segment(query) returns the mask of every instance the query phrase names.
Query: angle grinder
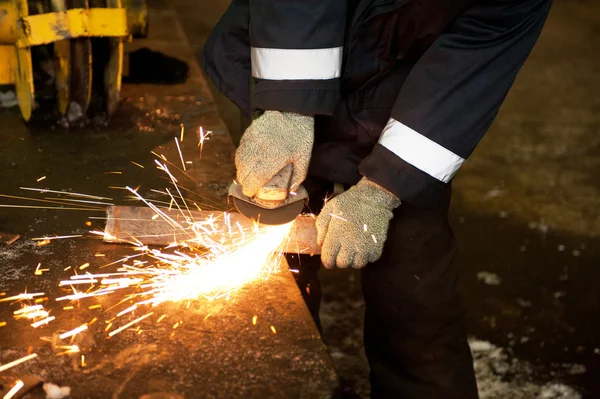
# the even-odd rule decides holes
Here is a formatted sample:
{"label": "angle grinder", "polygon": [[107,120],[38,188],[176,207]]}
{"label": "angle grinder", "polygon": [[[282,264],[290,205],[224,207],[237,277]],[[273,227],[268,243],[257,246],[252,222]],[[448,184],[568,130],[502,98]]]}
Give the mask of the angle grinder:
{"label": "angle grinder", "polygon": [[268,225],[279,225],[288,223],[294,220],[301,213],[308,198],[308,194],[306,190],[303,186],[299,186],[295,191],[291,191],[290,187],[293,170],[292,163],[282,169],[270,180],[251,198],[244,195],[240,184],[234,181],[229,190],[229,197],[232,198],[234,205],[238,212],[250,219],[255,219],[258,223]]}

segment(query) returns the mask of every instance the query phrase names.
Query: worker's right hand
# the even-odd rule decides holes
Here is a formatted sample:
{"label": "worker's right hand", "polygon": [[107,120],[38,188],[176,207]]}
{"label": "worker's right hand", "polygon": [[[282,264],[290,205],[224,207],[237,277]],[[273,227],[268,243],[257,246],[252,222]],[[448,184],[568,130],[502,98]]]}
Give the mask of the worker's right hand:
{"label": "worker's right hand", "polygon": [[237,172],[237,181],[242,187],[243,195],[251,197],[285,166],[291,163],[293,167],[293,173],[290,188],[295,189],[306,179],[314,138],[314,117],[278,111],[266,111],[249,126],[243,135],[235,155],[235,161]]}

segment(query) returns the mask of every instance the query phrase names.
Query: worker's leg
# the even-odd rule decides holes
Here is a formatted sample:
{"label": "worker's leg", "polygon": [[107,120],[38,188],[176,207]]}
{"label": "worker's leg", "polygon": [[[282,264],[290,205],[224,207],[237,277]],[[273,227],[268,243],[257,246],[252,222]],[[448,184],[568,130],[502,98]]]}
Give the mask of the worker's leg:
{"label": "worker's leg", "polygon": [[366,306],[365,329],[365,347],[371,368],[371,380],[372,398],[441,399],[467,399],[478,398],[471,354],[468,346],[463,314],[457,290],[457,268],[452,262],[455,251],[455,242],[447,217],[450,194],[449,190],[447,197],[442,205],[435,208],[421,209],[404,202],[395,212],[390,227],[382,258],[363,269],[362,278],[363,290]]}
{"label": "worker's leg", "polygon": [[[322,331],[319,314],[321,298],[321,285],[318,278],[318,274],[321,264],[320,256],[315,256],[291,254],[287,254],[286,258],[291,270],[294,270],[293,274],[300,291],[314,320],[320,333]],[[318,213],[323,205],[324,198],[330,194],[333,190],[333,184],[328,182],[312,178],[308,178],[303,184],[309,195],[309,203],[305,210],[307,212]]]}
{"label": "worker's leg", "polygon": [[288,264],[293,273],[296,282],[304,300],[318,329],[321,334],[322,330],[319,316],[321,297],[321,285],[318,277],[318,273],[321,264],[319,256],[298,255],[288,254],[287,257]]}

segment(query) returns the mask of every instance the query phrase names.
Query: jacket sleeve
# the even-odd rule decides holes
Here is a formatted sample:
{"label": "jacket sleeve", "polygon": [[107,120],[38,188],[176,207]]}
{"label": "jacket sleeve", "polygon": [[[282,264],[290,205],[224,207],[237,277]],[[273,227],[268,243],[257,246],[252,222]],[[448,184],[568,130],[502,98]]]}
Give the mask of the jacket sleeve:
{"label": "jacket sleeve", "polygon": [[340,91],[340,78],[346,18],[346,0],[250,0],[250,22],[249,29],[253,84],[252,109],[289,111],[306,114],[331,114],[339,101]]}
{"label": "jacket sleeve", "polygon": [[436,203],[465,160],[472,152],[492,123],[517,74],[537,40],[551,6],[551,0],[486,0],[478,2],[459,17],[447,31],[441,35],[415,64],[400,92],[390,118],[373,151],[360,165],[360,173],[385,187],[403,200],[419,205],[428,206]]}

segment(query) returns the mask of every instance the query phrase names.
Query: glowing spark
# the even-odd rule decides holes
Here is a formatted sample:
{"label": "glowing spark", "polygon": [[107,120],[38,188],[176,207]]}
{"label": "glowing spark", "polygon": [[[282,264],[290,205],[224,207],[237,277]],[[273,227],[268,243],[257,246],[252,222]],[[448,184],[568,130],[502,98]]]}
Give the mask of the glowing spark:
{"label": "glowing spark", "polygon": [[67,280],[61,281],[59,282],[59,286],[75,285],[82,284],[94,284],[98,282],[98,280],[92,279],[87,279],[85,280]]}
{"label": "glowing spark", "polygon": [[105,257],[105,254],[101,253],[97,253],[93,256],[98,257]]}
{"label": "glowing spark", "polygon": [[157,324],[161,322],[166,316],[166,314],[164,314],[160,316],[157,321]]}
{"label": "glowing spark", "polygon": [[335,218],[339,219],[343,221],[347,221],[347,220],[340,216],[332,213],[330,213],[330,217],[331,216]]}
{"label": "glowing spark", "polygon": [[47,176],[43,176],[39,178],[35,181],[39,182],[47,178],[45,177]]}
{"label": "glowing spark", "polygon": [[182,124],[179,126],[181,127],[180,136],[180,141],[183,142],[184,138],[184,125]]}
{"label": "glowing spark", "polygon": [[105,333],[106,332],[112,327],[113,323],[111,322],[109,323],[108,324],[105,329]]}
{"label": "glowing spark", "polygon": [[48,240],[65,239],[69,238],[73,238],[82,237],[82,235],[64,235],[66,236],[62,236],[44,237],[32,238],[33,241],[37,241],[44,240],[42,241]]}
{"label": "glowing spark", "polygon": [[176,147],[177,147],[180,158],[182,165],[184,171],[186,171],[186,167],[181,150],[179,143],[179,142],[176,137],[175,139]]}
{"label": "glowing spark", "polygon": [[205,133],[203,128],[200,126],[198,129],[199,142],[198,146],[200,147],[200,157],[202,156],[204,141],[209,139],[209,137],[208,137],[212,132],[213,131],[208,131]]}
{"label": "glowing spark", "polygon": [[24,187],[18,187],[22,190],[37,191],[37,192],[46,193],[52,193],[65,195],[70,196],[75,196],[88,198],[92,199],[103,200],[112,200],[112,198],[111,198],[96,196],[85,194],[69,192],[59,191],[47,189],[32,188]]}
{"label": "glowing spark", "polygon": [[372,234],[372,238],[375,244],[376,243],[377,244],[378,243],[376,238],[374,234]]}
{"label": "glowing spark", "polygon": [[86,355],[81,355],[81,366],[82,368],[86,367],[85,356]]}
{"label": "glowing spark", "polygon": [[173,325],[173,329],[177,329],[179,327],[180,323],[178,322]]}
{"label": "glowing spark", "polygon": [[91,310],[96,309],[101,309],[102,307],[102,305],[98,304],[94,305],[92,305],[87,308]]}
{"label": "glowing spark", "polygon": [[108,171],[110,172],[105,172],[105,174],[116,174],[120,175],[123,173],[120,171]]}
{"label": "glowing spark", "polygon": [[3,321],[1,322],[0,323],[0,327],[5,327],[7,324],[7,322]]}
{"label": "glowing spark", "polygon": [[12,399],[17,393],[20,390],[25,386],[24,382],[20,380],[18,380],[12,388],[4,395],[3,399]]}
{"label": "glowing spark", "polygon": [[119,317],[125,314],[129,313],[133,311],[139,307],[136,305],[134,305],[124,310],[117,314],[117,317]]}
{"label": "glowing spark", "polygon": [[23,293],[18,295],[4,298],[0,299],[0,302],[4,302],[11,301],[16,300],[14,301],[28,300],[32,299],[36,297],[46,295],[43,293]]}
{"label": "glowing spark", "polygon": [[136,162],[132,161],[129,161],[136,166],[141,167],[139,168],[144,168],[144,166]]}
{"label": "glowing spark", "polygon": [[62,308],[64,309],[62,310],[71,310],[75,308],[72,306],[67,306]]}
{"label": "glowing spark", "polygon": [[151,217],[152,220],[156,220],[159,216],[160,215],[156,214]]}
{"label": "glowing spark", "polygon": [[270,327],[273,333],[276,334],[277,332],[274,326],[272,326]]}
{"label": "glowing spark", "polygon": [[257,323],[258,316],[256,315],[254,315],[252,320],[252,324],[254,325],[258,324]]}
{"label": "glowing spark", "polygon": [[115,330],[110,333],[109,332],[109,337],[111,337],[117,334],[135,324],[143,320],[148,317],[149,317],[154,313],[152,312],[149,313],[134,320]]}
{"label": "glowing spark", "polygon": [[32,323],[31,326],[35,328],[39,327],[39,326],[47,324],[56,319],[55,318],[54,316],[49,316],[51,317],[48,317],[39,321]]}
{"label": "glowing spark", "polygon": [[89,263],[85,263],[78,268],[81,270],[83,270],[90,266],[90,264]]}
{"label": "glowing spark", "polygon": [[2,372],[13,367],[37,357],[37,353],[34,353],[21,358],[14,361],[0,366],[0,372]]}
{"label": "glowing spark", "polygon": [[88,329],[88,325],[86,324],[84,324],[74,329],[64,333],[59,336],[60,339],[64,339],[69,337],[74,336]]}
{"label": "glowing spark", "polygon": [[366,224],[363,225],[364,232],[367,232],[368,229]]}

